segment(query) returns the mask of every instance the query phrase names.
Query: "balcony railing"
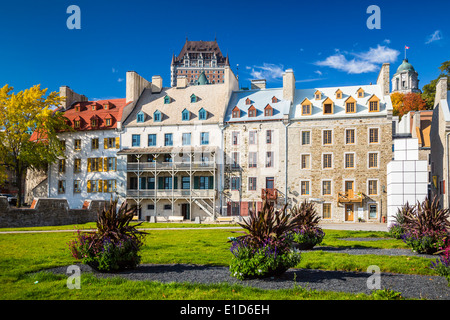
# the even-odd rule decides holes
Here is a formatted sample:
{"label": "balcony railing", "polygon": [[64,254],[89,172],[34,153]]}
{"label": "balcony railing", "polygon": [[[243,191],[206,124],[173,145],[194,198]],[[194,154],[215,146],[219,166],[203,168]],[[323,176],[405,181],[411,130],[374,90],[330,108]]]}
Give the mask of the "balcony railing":
{"label": "balcony railing", "polygon": [[190,190],[186,189],[160,189],[156,190],[152,189],[139,189],[141,190],[133,189],[127,189],[127,197],[132,198],[156,198],[154,197],[161,198],[184,198],[188,197],[197,198],[215,198],[217,193],[215,189],[194,189]]}
{"label": "balcony railing", "polygon": [[208,170],[215,169],[215,163],[212,161],[206,161],[201,162],[152,162],[131,162],[127,163],[127,170],[130,171],[142,170],[143,171],[149,171],[157,169],[158,170],[190,170],[191,167],[194,170]]}
{"label": "balcony railing", "polygon": [[277,200],[278,195],[277,193],[277,189],[261,189],[261,196],[262,200],[265,200],[267,197],[267,200]]}
{"label": "balcony railing", "polygon": [[360,192],[349,191],[347,192],[338,192],[338,200],[337,198],[338,203],[362,203],[363,200],[365,196],[364,194]]}

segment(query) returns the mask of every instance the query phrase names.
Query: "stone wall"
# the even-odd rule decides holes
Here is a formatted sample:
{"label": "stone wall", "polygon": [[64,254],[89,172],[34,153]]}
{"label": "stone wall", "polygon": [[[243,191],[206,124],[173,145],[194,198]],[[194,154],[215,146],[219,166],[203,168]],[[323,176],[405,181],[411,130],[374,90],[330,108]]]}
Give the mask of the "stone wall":
{"label": "stone wall", "polygon": [[32,208],[20,208],[10,207],[7,201],[6,197],[0,197],[0,228],[30,227],[45,226],[54,226],[74,224],[81,224],[89,222],[93,222],[97,220],[97,213],[104,205],[105,201],[93,200],[88,204],[86,209],[70,209],[67,200],[63,199],[36,199],[33,201]]}

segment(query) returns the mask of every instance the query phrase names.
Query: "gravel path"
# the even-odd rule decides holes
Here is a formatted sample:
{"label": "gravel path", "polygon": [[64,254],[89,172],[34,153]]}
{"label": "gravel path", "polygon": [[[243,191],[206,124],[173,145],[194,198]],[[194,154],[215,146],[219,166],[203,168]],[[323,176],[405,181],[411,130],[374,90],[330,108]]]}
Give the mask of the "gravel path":
{"label": "gravel path", "polygon": [[[103,274],[93,270],[88,266],[80,264],[81,272],[91,272],[100,277],[111,277],[118,276],[137,281],[142,280],[156,281],[164,283],[177,282],[188,282],[205,284],[222,283],[236,284],[264,289],[290,289],[295,285],[305,288],[318,290],[370,294],[371,290],[367,288],[367,282],[370,274],[362,272],[330,271],[307,269],[290,269],[280,277],[261,279],[257,279],[241,281],[230,276],[228,267],[207,266],[182,264],[154,265],[150,264],[142,264],[137,269],[115,273]],[[450,290],[445,277],[381,273],[381,288],[394,290],[401,293],[404,298],[422,298],[436,300],[450,300]],[[45,270],[56,273],[66,274],[66,267],[61,267]]]}

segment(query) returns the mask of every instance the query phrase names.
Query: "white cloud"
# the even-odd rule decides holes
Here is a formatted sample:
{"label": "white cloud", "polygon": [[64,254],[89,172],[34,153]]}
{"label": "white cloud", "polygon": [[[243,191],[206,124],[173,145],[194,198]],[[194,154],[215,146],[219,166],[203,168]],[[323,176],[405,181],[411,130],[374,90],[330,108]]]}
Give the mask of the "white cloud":
{"label": "white cloud", "polygon": [[251,76],[255,79],[259,79],[274,80],[282,78],[284,72],[283,65],[279,65],[268,63],[263,63],[263,66],[255,66],[251,67]]}
{"label": "white cloud", "polygon": [[322,72],[319,70],[317,70],[315,71],[313,72],[317,74],[320,76],[322,75]]}
{"label": "white cloud", "polygon": [[112,73],[116,73],[119,71],[113,67],[112,69]]}
{"label": "white cloud", "polygon": [[309,79],[304,79],[296,80],[296,84],[297,83],[311,82],[316,81],[324,80],[327,78],[313,78]]}
{"label": "white cloud", "polygon": [[[356,57],[352,59],[348,59],[339,51],[335,50],[335,54],[328,57],[322,61],[318,61],[314,64],[321,66],[325,66],[349,73],[350,74],[356,74],[372,72],[378,70],[379,68],[378,64],[395,61],[400,53],[399,51],[383,46],[378,45],[377,48],[370,48],[368,51],[359,53],[351,53]],[[344,53],[348,53],[344,51]]]}
{"label": "white cloud", "polygon": [[389,39],[385,39],[383,42],[387,44],[390,44],[391,42],[391,40]]}
{"label": "white cloud", "polygon": [[124,78],[118,78],[118,80],[117,80],[119,83],[124,81]]}
{"label": "white cloud", "polygon": [[439,40],[443,39],[443,38],[442,34],[440,30],[436,30],[433,34],[429,35],[425,44],[428,44],[435,41],[439,41]]}

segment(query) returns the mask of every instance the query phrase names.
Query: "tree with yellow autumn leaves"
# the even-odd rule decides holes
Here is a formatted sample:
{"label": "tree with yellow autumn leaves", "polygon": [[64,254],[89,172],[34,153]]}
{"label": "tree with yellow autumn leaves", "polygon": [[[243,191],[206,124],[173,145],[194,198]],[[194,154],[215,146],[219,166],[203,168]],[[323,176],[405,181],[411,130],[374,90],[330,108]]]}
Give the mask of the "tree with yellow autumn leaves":
{"label": "tree with yellow autumn leaves", "polygon": [[393,116],[399,116],[399,119],[401,119],[403,115],[407,114],[408,112],[413,111],[428,110],[427,106],[426,101],[422,98],[420,93],[408,93],[404,94],[399,92],[395,92],[391,94],[391,100],[393,107]]}
{"label": "tree with yellow autumn leaves", "polygon": [[[29,168],[38,169],[46,169],[49,163],[55,162],[59,156],[64,156],[64,144],[58,140],[57,133],[64,130],[70,130],[62,113],[56,111],[63,99],[57,92],[52,92],[46,96],[47,89],[42,89],[37,85],[17,93],[13,93],[13,87],[6,85],[0,89],[0,175],[5,178],[5,171],[8,170],[14,174],[18,189],[18,196],[17,207],[22,204],[22,185],[21,181]],[[32,139],[29,132],[33,132]]]}

